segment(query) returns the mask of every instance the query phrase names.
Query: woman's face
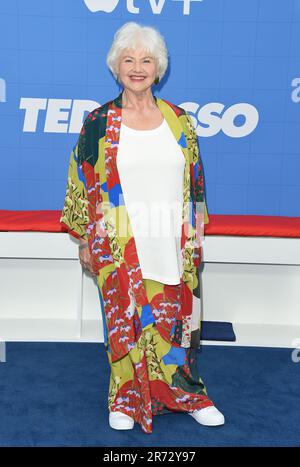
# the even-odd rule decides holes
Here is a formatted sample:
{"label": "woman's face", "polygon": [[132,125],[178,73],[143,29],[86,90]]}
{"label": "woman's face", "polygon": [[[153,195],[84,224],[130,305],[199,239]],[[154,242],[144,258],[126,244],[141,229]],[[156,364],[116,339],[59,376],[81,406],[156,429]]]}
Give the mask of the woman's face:
{"label": "woman's face", "polygon": [[155,58],[143,50],[139,48],[137,49],[125,49],[121,55],[119,62],[119,81],[123,84],[124,88],[127,88],[133,91],[143,91],[148,88],[151,87],[157,75],[156,62]]}

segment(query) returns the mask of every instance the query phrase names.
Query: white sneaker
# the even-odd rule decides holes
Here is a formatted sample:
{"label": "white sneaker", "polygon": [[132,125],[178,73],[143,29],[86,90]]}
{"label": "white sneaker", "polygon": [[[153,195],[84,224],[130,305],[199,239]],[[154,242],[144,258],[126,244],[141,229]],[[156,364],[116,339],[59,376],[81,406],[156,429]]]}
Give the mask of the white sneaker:
{"label": "white sneaker", "polygon": [[132,429],[134,426],[134,419],[126,414],[119,411],[110,411],[109,416],[109,424],[111,428],[119,430],[126,429]]}
{"label": "white sneaker", "polygon": [[197,410],[193,412],[188,412],[188,414],[192,416],[197,422],[203,425],[210,426],[215,426],[222,425],[225,423],[225,419],[223,414],[214,406],[210,406]]}

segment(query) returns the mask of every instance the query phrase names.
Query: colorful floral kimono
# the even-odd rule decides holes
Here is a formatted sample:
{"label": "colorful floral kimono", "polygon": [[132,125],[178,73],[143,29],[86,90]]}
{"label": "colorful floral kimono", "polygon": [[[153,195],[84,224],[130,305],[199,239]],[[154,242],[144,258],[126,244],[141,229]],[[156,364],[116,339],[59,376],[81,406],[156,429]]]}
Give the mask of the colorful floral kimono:
{"label": "colorful floral kimono", "polygon": [[[196,360],[196,351],[200,343],[201,318],[200,313],[199,268],[201,261],[201,240],[204,234],[204,226],[209,220],[205,201],[203,171],[196,133],[190,116],[184,109],[154,95],[156,103],[178,142],[185,159],[182,214],[181,245],[182,274],[179,285],[165,285],[143,278],[129,216],[125,204],[116,162],[122,116],[122,91],[117,98],[109,101],[89,113],[84,122],[77,143],[71,152],[65,200],[60,221],[73,237],[87,239],[89,246],[93,270],[96,274],[102,313],[105,345],[112,368],[125,368],[124,364],[130,356],[130,370],[125,378],[113,372],[110,380],[109,405],[110,410],[119,410],[135,418],[146,433],[152,432],[152,415],[172,411],[188,411],[214,404],[209,400],[201,378],[197,377]],[[170,365],[168,372],[169,383],[165,383],[165,400],[162,396],[164,389],[163,379],[160,370],[151,377],[149,365],[152,357],[157,361],[153,345],[154,340],[161,347],[167,346],[161,355]],[[164,315],[158,319],[158,301],[163,297],[165,302]],[[154,354],[148,356],[152,344]],[[174,370],[177,376],[174,381]]]}

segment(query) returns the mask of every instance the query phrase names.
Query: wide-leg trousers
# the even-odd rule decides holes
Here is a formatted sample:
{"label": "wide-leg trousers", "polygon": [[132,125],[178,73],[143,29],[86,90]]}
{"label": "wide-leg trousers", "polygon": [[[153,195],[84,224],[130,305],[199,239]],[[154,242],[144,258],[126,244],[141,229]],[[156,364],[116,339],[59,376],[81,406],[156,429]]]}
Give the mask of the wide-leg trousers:
{"label": "wide-leg trousers", "polygon": [[[206,388],[198,372],[197,355],[197,349],[177,347],[168,340],[168,335],[164,330],[164,323],[167,315],[170,320],[170,312],[176,313],[177,308],[172,293],[172,285],[165,284],[151,279],[143,279],[148,299],[155,314],[155,323],[151,323],[142,329],[142,334],[136,346],[126,355],[115,362],[111,362],[110,351],[106,350],[111,370],[109,383],[108,400],[108,411],[120,411],[130,416],[139,424],[145,433],[152,433],[153,416],[173,412],[189,412],[215,404],[208,397]],[[172,304],[167,297],[172,296]]]}

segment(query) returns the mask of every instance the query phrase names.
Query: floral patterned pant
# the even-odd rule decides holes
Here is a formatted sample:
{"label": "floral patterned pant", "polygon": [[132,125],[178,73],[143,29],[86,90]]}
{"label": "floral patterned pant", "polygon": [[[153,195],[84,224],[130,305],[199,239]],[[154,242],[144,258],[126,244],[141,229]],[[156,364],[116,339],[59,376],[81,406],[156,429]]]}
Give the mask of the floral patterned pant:
{"label": "floral patterned pant", "polygon": [[[152,433],[152,427],[153,415],[163,414],[173,412],[187,412],[213,405],[212,401],[208,398],[206,389],[198,373],[196,348],[189,348],[175,347],[168,339],[167,333],[163,333],[163,323],[168,305],[166,290],[173,287],[151,279],[143,279],[147,296],[152,307],[155,311],[155,323],[151,323],[142,330],[142,334],[136,346],[124,357],[112,363],[108,349],[107,354],[111,369],[108,398],[108,405],[109,411],[120,411],[132,417],[139,424],[145,433]],[[167,315],[170,319],[170,307]]]}

